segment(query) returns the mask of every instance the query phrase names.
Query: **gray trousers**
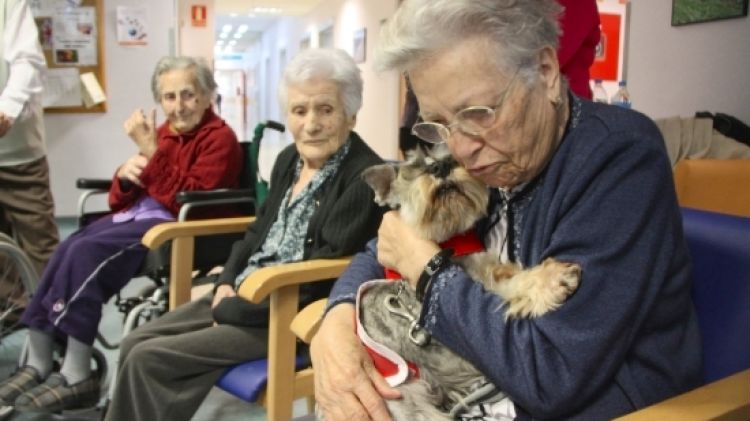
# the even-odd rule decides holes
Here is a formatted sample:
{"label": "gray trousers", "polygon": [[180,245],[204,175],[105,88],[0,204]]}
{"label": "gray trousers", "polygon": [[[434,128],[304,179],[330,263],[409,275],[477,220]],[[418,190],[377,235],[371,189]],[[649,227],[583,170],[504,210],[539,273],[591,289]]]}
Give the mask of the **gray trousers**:
{"label": "gray trousers", "polygon": [[189,421],[215,383],[229,366],[249,360],[266,357],[267,351],[268,329],[226,325],[214,326],[211,311],[211,293],[198,300],[184,305],[136,329],[123,340],[120,349],[120,359],[117,383],[106,420],[141,421]]}

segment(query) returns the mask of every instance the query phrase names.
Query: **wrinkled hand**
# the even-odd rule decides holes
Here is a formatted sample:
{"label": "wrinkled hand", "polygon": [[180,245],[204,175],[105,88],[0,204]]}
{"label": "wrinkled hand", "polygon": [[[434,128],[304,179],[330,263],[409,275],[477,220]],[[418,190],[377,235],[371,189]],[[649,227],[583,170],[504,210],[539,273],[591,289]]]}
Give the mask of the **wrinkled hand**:
{"label": "wrinkled hand", "polygon": [[232,286],[227,284],[223,284],[217,288],[212,301],[212,309],[216,307],[219,303],[221,301],[225,298],[236,296],[236,292]]}
{"label": "wrinkled hand", "polygon": [[152,109],[148,117],[142,109],[138,109],[132,113],[123,126],[127,135],[135,142],[138,147],[141,154],[150,159],[157,149],[156,132],[156,109]]}
{"label": "wrinkled hand", "polygon": [[384,216],[378,232],[377,252],[379,264],[396,270],[414,287],[422,271],[427,263],[440,249],[436,243],[420,238],[414,229],[404,222],[397,211],[389,211]]}
{"label": "wrinkled hand", "polygon": [[0,112],[0,137],[3,137],[9,131],[12,126],[13,122],[13,119],[12,119],[2,112]]}
{"label": "wrinkled hand", "polygon": [[384,399],[399,399],[401,395],[399,391],[390,387],[380,374],[375,369],[371,359],[364,349],[354,331],[354,306],[349,304],[339,304],[328,312],[311,344],[310,351],[315,374],[315,396],[319,413],[328,421],[391,420]]}
{"label": "wrinkled hand", "polygon": [[120,166],[117,172],[117,177],[121,180],[127,180],[138,186],[143,187],[140,177],[144,169],[148,162],[148,160],[144,155],[136,154],[131,157],[124,163]]}

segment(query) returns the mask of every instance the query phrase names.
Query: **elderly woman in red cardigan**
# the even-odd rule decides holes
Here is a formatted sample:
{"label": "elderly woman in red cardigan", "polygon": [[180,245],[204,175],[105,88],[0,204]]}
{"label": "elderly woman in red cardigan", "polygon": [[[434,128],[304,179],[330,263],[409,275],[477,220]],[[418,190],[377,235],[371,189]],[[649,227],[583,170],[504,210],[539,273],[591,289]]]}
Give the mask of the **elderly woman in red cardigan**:
{"label": "elderly woman in red cardigan", "polygon": [[[237,184],[242,165],[241,149],[231,128],[211,110],[211,99],[217,87],[210,68],[203,62],[189,57],[165,57],[158,62],[152,78],[152,90],[166,117],[166,122],[156,127],[156,108],[150,111],[136,110],[124,124],[125,131],[138,147],[138,152],[122,164],[115,173],[109,195],[109,203],[113,213],[76,232],[58,247],[43,274],[39,285],[21,320],[29,327],[29,352],[26,364],[0,386],[0,403],[22,409],[57,411],[95,404],[99,397],[99,379],[90,369],[92,349],[104,303],[135,275],[147,252],[140,242],[142,235],[151,227],[166,220],[173,220],[179,207],[175,199],[176,192],[232,187]],[[67,344],[65,355],[60,372],[53,372],[53,345],[55,341]]]}

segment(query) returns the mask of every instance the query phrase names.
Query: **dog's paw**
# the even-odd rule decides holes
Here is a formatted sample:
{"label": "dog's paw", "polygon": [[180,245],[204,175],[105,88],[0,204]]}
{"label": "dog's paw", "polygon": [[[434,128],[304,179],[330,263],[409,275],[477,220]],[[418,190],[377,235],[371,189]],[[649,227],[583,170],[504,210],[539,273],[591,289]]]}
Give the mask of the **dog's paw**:
{"label": "dog's paw", "polygon": [[511,290],[506,299],[505,318],[520,317],[537,317],[557,308],[577,289],[580,281],[581,269],[579,265],[572,263],[560,262],[552,258],[548,258],[538,266],[522,271],[509,280],[507,287]]}

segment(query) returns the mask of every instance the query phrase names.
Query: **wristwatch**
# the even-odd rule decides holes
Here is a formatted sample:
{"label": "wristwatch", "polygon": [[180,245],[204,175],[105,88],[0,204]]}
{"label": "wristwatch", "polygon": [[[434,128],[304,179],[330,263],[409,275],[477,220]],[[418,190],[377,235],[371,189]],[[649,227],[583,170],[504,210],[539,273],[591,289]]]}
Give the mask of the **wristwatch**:
{"label": "wristwatch", "polygon": [[454,250],[451,248],[447,248],[441,250],[428,261],[417,282],[416,289],[416,298],[421,302],[423,301],[424,295],[433,276],[442,269],[450,262],[450,258],[454,254]]}

